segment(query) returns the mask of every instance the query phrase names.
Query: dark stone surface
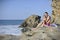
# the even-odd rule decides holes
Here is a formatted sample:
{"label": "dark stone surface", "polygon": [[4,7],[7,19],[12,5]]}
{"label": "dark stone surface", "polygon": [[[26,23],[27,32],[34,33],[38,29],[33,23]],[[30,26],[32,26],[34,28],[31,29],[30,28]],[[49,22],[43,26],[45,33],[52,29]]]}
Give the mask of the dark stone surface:
{"label": "dark stone surface", "polygon": [[28,27],[35,27],[39,24],[37,23],[40,23],[40,20],[41,16],[36,15],[32,15],[26,19],[21,25],[21,26],[18,27],[25,27],[23,28]]}

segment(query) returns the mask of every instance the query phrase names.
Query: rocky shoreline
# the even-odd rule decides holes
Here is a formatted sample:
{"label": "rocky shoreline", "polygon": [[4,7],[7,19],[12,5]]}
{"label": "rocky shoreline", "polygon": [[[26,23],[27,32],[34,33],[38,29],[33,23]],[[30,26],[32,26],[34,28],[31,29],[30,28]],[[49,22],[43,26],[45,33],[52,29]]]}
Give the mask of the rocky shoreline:
{"label": "rocky shoreline", "polygon": [[[59,27],[47,26],[41,27],[39,24],[40,18],[41,17],[37,15],[33,15],[29,17],[18,27],[23,28],[21,31],[22,31],[22,35],[17,36],[15,35],[2,34],[0,34],[0,40],[60,40],[60,25],[56,25]],[[39,25],[38,29],[37,27],[36,29],[37,25]]]}
{"label": "rocky shoreline", "polygon": [[20,40],[20,36],[12,35],[4,34],[0,34],[0,40]]}
{"label": "rocky shoreline", "polygon": [[60,0],[52,0],[52,6],[53,10],[52,15],[53,20],[52,18],[53,21],[51,21],[57,24],[57,27],[50,26],[49,28],[49,26],[41,27],[39,25],[39,28],[36,28],[37,26],[40,22],[40,20],[41,16],[35,15],[33,15],[27,18],[19,27],[20,27],[24,28],[20,31],[22,31],[22,35],[21,36],[9,35],[3,35],[5,34],[0,35],[0,40],[60,40],[60,6],[59,8],[60,4]]}

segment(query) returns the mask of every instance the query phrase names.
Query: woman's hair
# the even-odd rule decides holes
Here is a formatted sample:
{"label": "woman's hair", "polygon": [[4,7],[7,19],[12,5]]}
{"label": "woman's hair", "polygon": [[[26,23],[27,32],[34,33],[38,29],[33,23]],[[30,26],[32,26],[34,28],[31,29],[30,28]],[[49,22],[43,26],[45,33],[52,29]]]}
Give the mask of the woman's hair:
{"label": "woman's hair", "polygon": [[48,14],[48,12],[44,12],[47,14]]}

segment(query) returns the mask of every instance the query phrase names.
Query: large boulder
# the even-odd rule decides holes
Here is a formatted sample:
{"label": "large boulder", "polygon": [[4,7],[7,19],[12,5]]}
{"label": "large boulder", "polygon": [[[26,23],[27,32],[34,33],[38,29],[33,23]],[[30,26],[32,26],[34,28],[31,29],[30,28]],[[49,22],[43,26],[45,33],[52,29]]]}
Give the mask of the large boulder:
{"label": "large boulder", "polygon": [[20,27],[24,28],[20,31],[24,32],[31,31],[31,27],[32,28],[38,27],[37,26],[40,22],[40,20],[41,16],[36,15],[32,15],[26,19],[19,27]]}
{"label": "large boulder", "polygon": [[30,27],[28,28],[35,27],[39,24],[37,23],[40,23],[40,18],[42,17],[37,15],[33,15],[29,17],[18,27],[24,27],[22,28]]}
{"label": "large boulder", "polygon": [[53,10],[52,15],[54,21],[53,22],[57,23],[55,24],[60,24],[60,0],[52,0],[52,6]]}

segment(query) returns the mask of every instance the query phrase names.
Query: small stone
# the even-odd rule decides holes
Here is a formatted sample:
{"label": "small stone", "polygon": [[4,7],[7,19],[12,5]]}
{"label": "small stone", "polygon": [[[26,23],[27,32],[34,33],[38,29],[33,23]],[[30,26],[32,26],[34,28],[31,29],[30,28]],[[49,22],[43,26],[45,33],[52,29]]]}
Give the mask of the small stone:
{"label": "small stone", "polygon": [[41,32],[44,33],[46,32]]}
{"label": "small stone", "polygon": [[57,39],[53,39],[51,40],[55,40]]}

